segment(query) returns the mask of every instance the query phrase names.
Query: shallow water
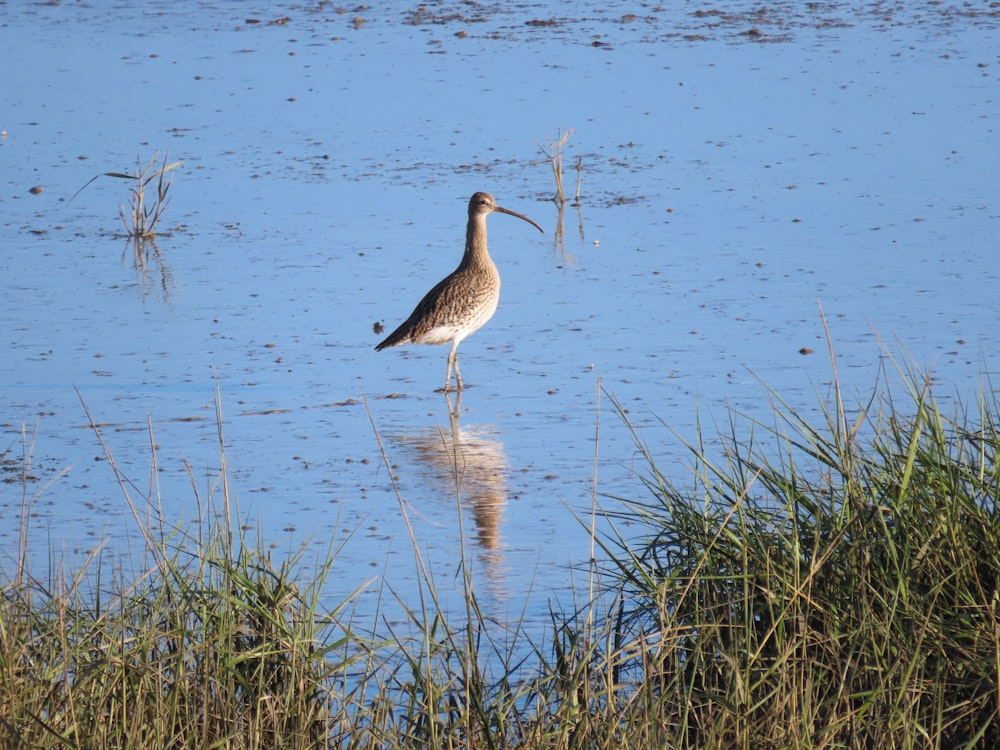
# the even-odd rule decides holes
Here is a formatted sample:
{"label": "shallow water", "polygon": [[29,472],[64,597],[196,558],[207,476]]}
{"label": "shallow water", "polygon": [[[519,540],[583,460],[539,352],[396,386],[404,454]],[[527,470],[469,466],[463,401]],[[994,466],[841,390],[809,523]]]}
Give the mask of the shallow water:
{"label": "shallow water", "polygon": [[[416,570],[396,491],[408,510],[420,550],[448,589],[464,539],[491,614],[532,619],[570,596],[566,566],[585,563],[591,551],[584,523],[594,493],[640,497],[634,442],[600,388],[619,400],[663,461],[683,481],[684,452],[658,421],[691,438],[699,415],[709,435],[733,410],[768,419],[766,384],[804,414],[817,413],[832,380],[820,307],[827,317],[845,392],[864,398],[884,365],[882,339],[933,373],[941,397],[975,398],[984,371],[996,371],[998,122],[998,15],[953,4],[862,5],[776,4],[726,15],[691,3],[638,8],[633,19],[586,2],[514,8],[442,4],[342,12],[326,4],[249,9],[244,3],[169,3],[109,7],[68,4],[7,7],[0,25],[0,63],[8,73],[0,95],[0,323],[8,352],[0,369],[0,450],[6,463],[32,450],[31,556],[43,567],[53,551],[72,567],[101,542],[109,555],[130,556],[137,540],[129,511],[88,422],[85,404],[138,498],[154,489],[168,524],[193,519],[216,485],[220,463],[214,394],[220,393],[231,491],[251,535],[279,550],[344,538],[330,599],[381,577],[405,598]],[[374,353],[376,321],[391,330],[460,258],[467,198],[480,189],[542,224],[545,234],[502,214],[490,217],[490,246],[504,282],[500,310],[459,352],[466,384],[456,424],[441,392],[447,347],[410,347]],[[69,200],[95,173],[130,170],[157,150],[178,161],[164,235],[137,259],[115,216],[127,183],[103,177]],[[575,191],[577,157],[582,158],[581,207],[566,206],[560,232],[551,171],[539,148],[568,127],[565,185]],[[1,538],[14,542],[23,494],[17,482],[0,486]],[[374,583],[360,601],[374,607]],[[158,451],[151,464],[149,425]]]}

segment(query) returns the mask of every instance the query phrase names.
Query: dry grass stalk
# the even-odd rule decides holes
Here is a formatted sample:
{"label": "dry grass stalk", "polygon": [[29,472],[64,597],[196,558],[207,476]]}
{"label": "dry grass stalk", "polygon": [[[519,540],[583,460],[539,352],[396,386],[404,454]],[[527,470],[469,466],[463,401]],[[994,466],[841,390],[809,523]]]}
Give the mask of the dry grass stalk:
{"label": "dry grass stalk", "polygon": [[[552,168],[556,186],[556,193],[552,199],[560,205],[565,204],[566,200],[563,184],[563,162],[562,149],[574,131],[568,128],[564,133],[560,128],[557,132],[557,138],[555,142],[549,142],[544,146],[536,141],[539,148],[549,161]],[[579,184],[576,198],[579,200]]]}
{"label": "dry grass stalk", "polygon": [[[155,230],[170,200],[169,193],[173,177],[168,177],[167,173],[179,166],[179,161],[168,165],[166,154],[161,166],[156,166],[158,151],[144,167],[137,159],[135,172],[131,175],[119,173],[105,173],[109,176],[131,180],[133,185],[130,187],[131,199],[127,208],[123,203],[120,207],[120,217],[130,237],[137,239],[150,239],[156,236]],[[155,194],[147,195],[147,189],[155,183]]]}

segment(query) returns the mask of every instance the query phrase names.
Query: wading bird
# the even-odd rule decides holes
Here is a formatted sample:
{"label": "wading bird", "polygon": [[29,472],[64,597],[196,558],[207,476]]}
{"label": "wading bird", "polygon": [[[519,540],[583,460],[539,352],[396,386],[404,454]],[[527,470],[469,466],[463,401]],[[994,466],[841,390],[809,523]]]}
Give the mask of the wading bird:
{"label": "wading bird", "polygon": [[470,198],[465,249],[459,266],[430,290],[418,304],[409,317],[391,334],[375,347],[376,352],[389,347],[411,343],[428,344],[453,343],[448,358],[445,392],[450,389],[452,368],[454,370],[458,391],[463,387],[457,359],[457,349],[460,342],[484,325],[494,314],[498,306],[500,290],[500,276],[488,252],[486,218],[490,213],[499,212],[517,217],[544,231],[536,222],[517,212],[498,206],[490,194],[478,192]]}

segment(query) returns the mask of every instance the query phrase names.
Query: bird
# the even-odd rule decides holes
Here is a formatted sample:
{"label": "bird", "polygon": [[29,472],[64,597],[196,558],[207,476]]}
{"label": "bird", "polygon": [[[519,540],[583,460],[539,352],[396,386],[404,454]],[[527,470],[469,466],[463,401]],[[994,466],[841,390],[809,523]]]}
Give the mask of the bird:
{"label": "bird", "polygon": [[499,206],[492,195],[484,192],[476,192],[469,201],[465,249],[461,262],[456,269],[432,288],[416,306],[408,318],[394,331],[374,348],[377,352],[389,347],[412,343],[425,344],[440,344],[451,342],[444,392],[448,393],[451,383],[451,374],[454,369],[457,391],[461,391],[463,386],[457,358],[457,348],[463,340],[483,326],[494,314],[498,306],[500,291],[500,275],[488,252],[486,219],[489,214],[496,212],[511,215],[530,223],[543,233],[542,227],[525,215]]}

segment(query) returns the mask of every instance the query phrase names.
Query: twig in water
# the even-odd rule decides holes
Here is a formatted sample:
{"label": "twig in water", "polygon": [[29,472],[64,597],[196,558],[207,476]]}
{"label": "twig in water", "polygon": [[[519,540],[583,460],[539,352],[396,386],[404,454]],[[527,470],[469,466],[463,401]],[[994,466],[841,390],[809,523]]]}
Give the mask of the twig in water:
{"label": "twig in water", "polygon": [[543,154],[545,154],[551,164],[556,184],[556,193],[553,200],[559,204],[564,204],[566,201],[562,180],[562,148],[566,143],[570,135],[575,131],[568,129],[564,134],[560,129],[557,133],[557,140],[553,143],[547,143],[545,147],[536,141],[536,142]]}

